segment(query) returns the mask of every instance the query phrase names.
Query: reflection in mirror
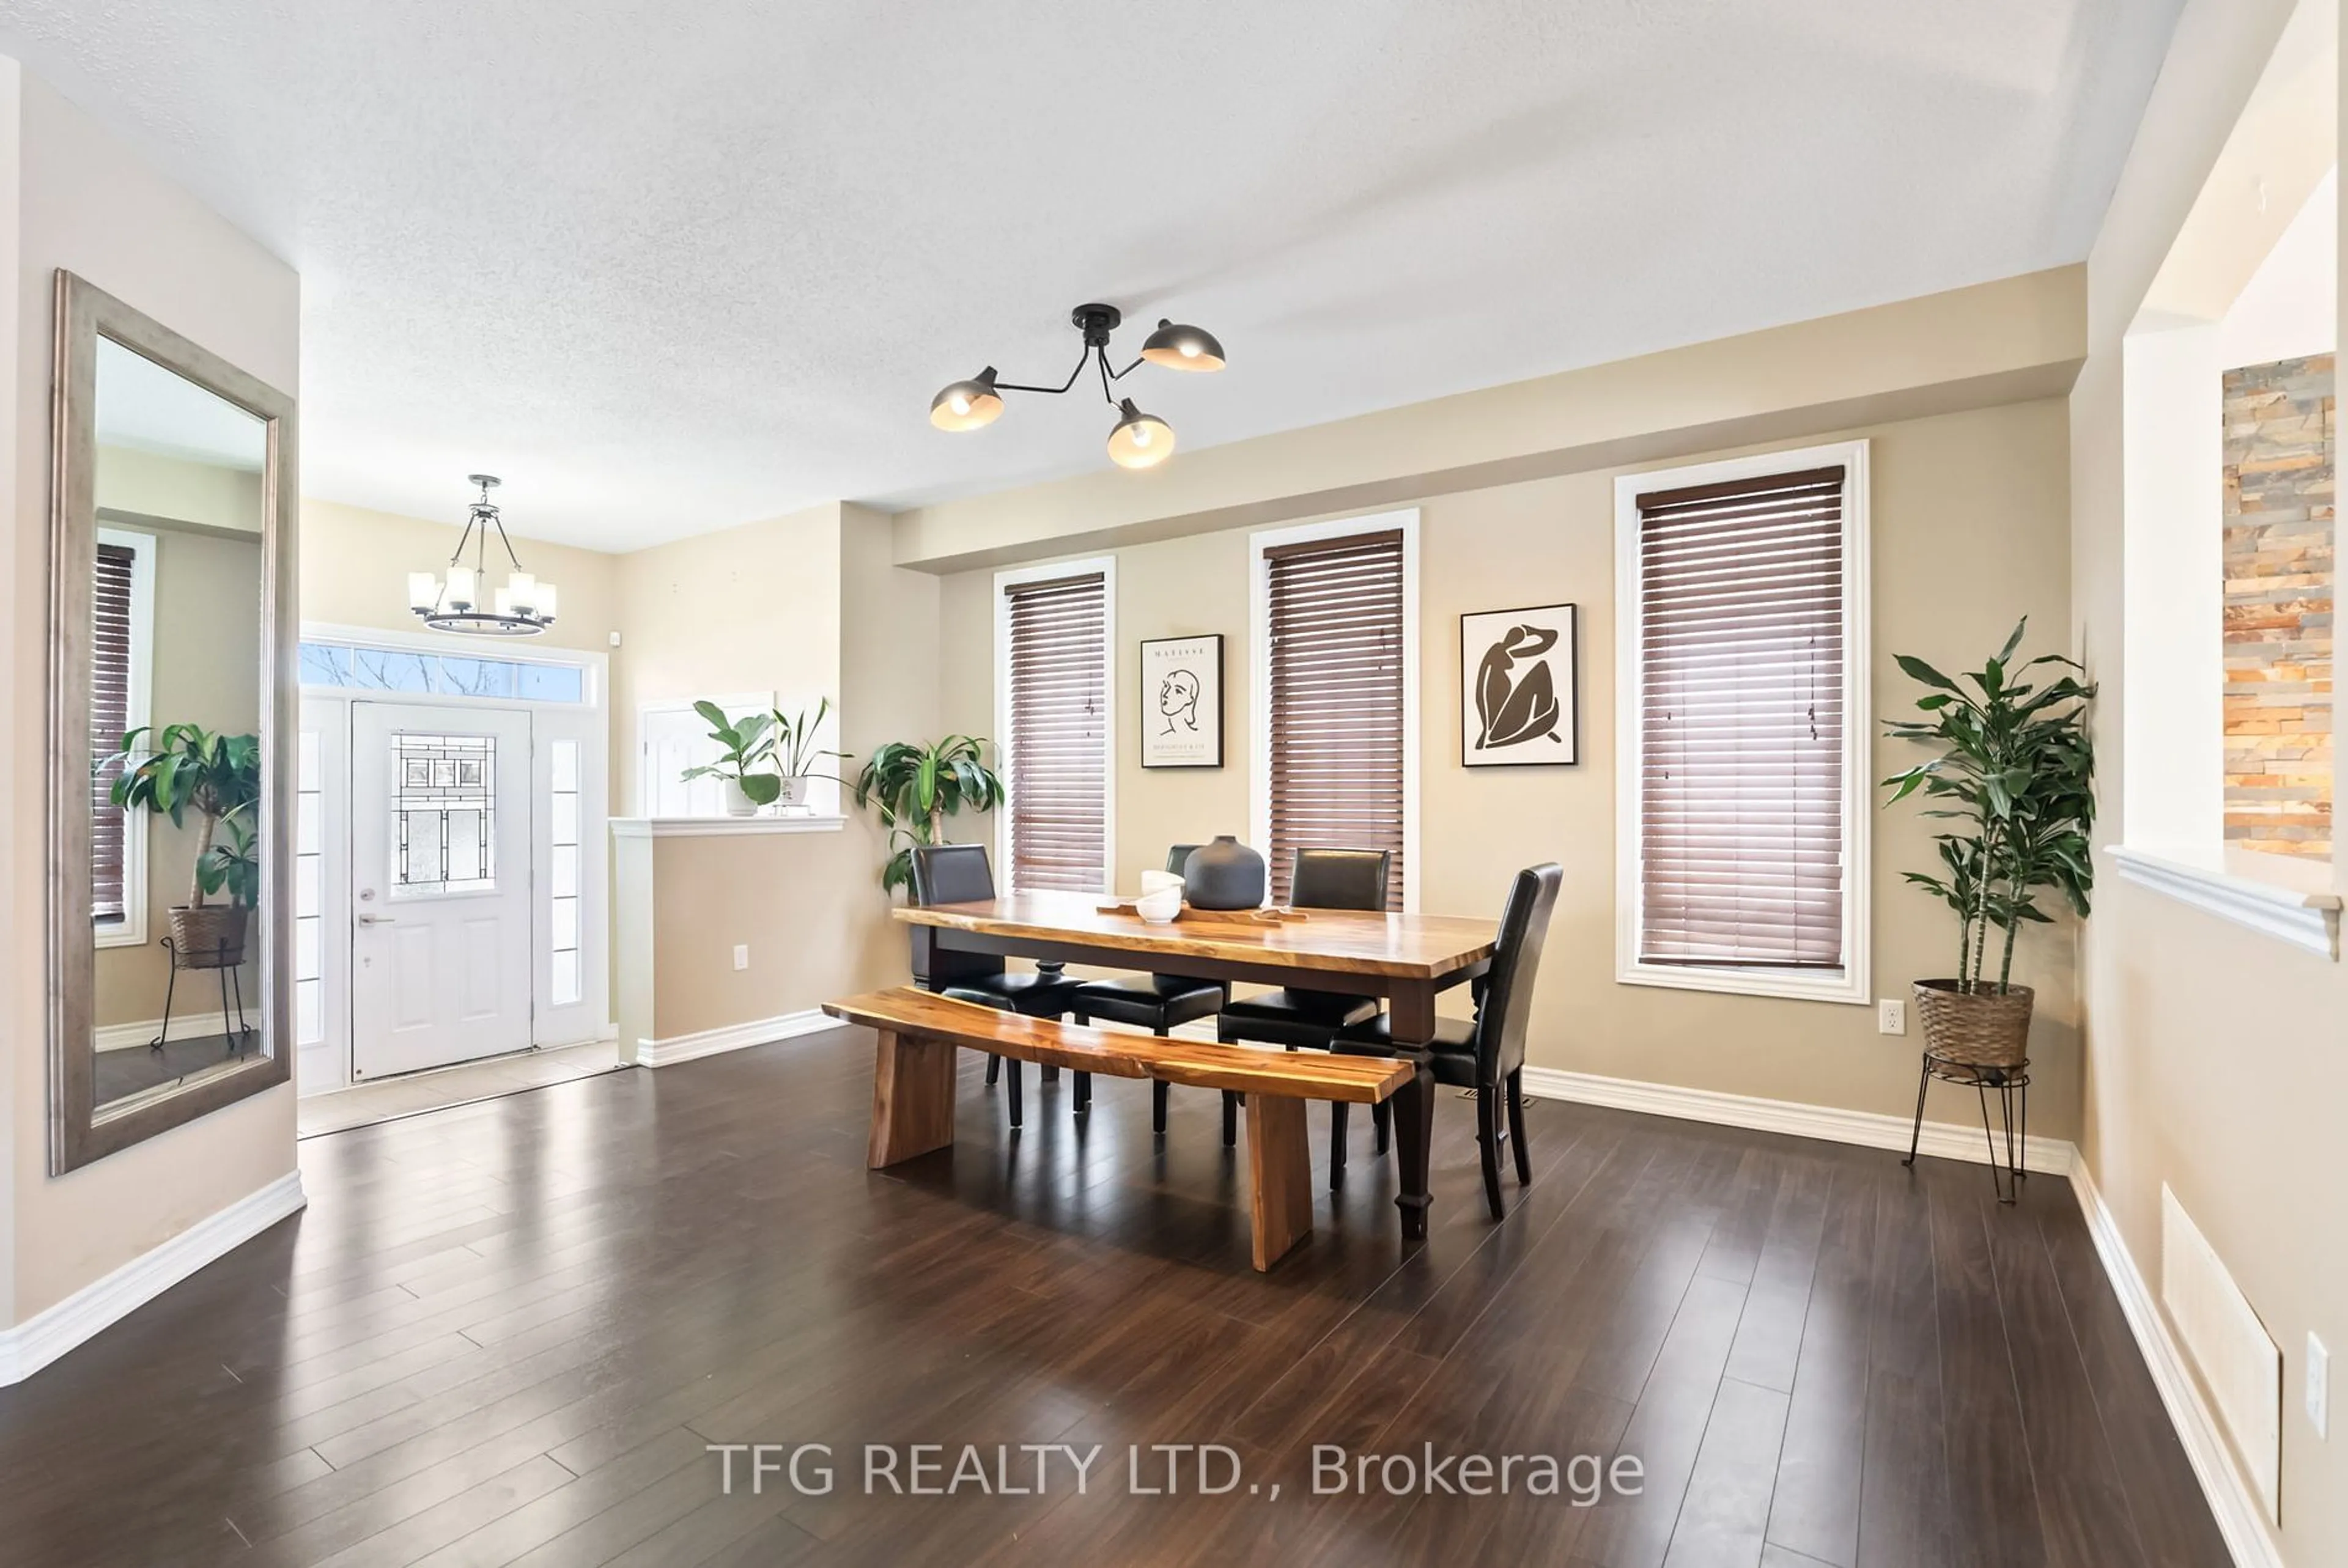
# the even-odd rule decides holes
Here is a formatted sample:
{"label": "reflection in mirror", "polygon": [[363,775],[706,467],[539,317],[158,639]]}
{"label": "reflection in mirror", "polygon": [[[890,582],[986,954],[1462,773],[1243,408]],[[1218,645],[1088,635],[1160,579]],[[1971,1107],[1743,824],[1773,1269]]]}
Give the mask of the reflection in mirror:
{"label": "reflection in mirror", "polygon": [[268,428],[264,421],[101,333],[96,352],[94,491],[96,509],[89,696],[94,1096],[98,1115],[132,1107],[240,1066],[267,1050],[256,913],[263,884],[261,846],[263,581]]}

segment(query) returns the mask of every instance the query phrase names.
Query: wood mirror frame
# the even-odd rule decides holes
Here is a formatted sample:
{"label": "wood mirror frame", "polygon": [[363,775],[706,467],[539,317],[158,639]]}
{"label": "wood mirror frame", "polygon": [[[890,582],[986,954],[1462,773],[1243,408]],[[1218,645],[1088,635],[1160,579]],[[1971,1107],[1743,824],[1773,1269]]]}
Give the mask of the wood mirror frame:
{"label": "wood mirror frame", "polygon": [[[297,685],[295,401],[70,272],[60,269],[56,279],[47,692],[47,916],[48,1171],[59,1175],[290,1080],[293,1056],[291,954]],[[97,536],[97,364],[103,336],[265,422],[266,455],[262,477],[261,790],[259,835],[263,877],[258,915],[261,1046],[252,1058],[167,1094],[135,1096],[106,1111],[96,1105],[95,977],[89,794],[93,581]]]}

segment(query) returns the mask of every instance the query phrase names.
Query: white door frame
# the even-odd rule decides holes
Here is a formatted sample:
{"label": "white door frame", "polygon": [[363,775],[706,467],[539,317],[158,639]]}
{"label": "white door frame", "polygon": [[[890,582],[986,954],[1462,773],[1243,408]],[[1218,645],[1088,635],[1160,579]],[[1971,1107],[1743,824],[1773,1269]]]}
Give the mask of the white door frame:
{"label": "white door frame", "polygon": [[[531,714],[533,1044],[544,1047],[612,1039],[609,953],[609,660],[603,651],[474,643],[446,633],[388,630],[304,620],[301,640],[386,650],[577,666],[586,672],[582,702],[567,703],[313,685],[301,688],[301,729],[315,735],[323,787],[319,803],[321,1031],[297,1050],[297,1093],[307,1094],[354,1083],[351,974],[353,942],[349,803],[352,701],[372,701],[452,710],[491,708]],[[552,851],[545,797],[552,740],[580,742],[581,992],[578,1003],[552,1006],[547,885]]]}

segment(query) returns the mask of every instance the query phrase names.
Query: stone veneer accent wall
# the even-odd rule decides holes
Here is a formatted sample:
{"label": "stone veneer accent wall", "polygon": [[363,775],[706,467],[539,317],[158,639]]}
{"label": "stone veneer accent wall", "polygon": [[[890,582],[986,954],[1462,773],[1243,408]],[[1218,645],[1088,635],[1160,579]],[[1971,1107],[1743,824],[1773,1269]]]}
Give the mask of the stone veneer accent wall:
{"label": "stone veneer accent wall", "polygon": [[2325,354],[2228,371],[2223,376],[2224,489],[2225,835],[2230,844],[2267,852],[2328,857],[2332,851],[2333,744],[2332,723],[2335,416],[2333,355]]}

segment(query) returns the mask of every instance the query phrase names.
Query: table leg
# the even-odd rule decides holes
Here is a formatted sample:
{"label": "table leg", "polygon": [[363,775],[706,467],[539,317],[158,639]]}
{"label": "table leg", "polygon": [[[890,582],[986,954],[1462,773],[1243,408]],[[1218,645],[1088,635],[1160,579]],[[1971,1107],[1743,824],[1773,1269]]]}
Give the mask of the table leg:
{"label": "table leg", "polygon": [[954,1130],[957,1048],[952,1044],[885,1031],[878,1035],[872,1116],[868,1146],[868,1168],[880,1169],[953,1144]]}
{"label": "table leg", "polygon": [[[1423,1239],[1427,1232],[1430,1153],[1436,1086],[1424,1050],[1414,1051],[1417,1069],[1415,1078],[1393,1096],[1398,1184],[1396,1204],[1402,1214],[1402,1229],[1405,1241]],[[1397,1047],[1424,1047],[1433,1040],[1436,1030],[1435,989],[1430,986],[1398,987],[1389,997],[1389,1035]]]}

